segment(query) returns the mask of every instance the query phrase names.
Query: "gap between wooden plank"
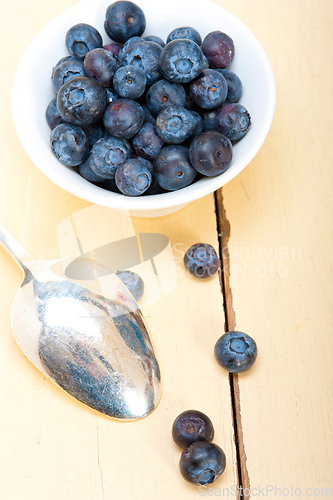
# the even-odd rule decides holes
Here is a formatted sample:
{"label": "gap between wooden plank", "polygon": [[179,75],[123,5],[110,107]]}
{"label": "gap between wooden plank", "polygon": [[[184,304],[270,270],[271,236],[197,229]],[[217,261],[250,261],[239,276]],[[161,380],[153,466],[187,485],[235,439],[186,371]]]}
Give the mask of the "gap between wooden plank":
{"label": "gap between wooden plank", "polygon": [[[221,289],[223,296],[223,303],[225,319],[225,331],[233,331],[236,327],[236,318],[233,306],[232,293],[230,281],[230,257],[228,247],[228,243],[230,235],[230,224],[226,216],[226,212],[223,203],[222,188],[214,193],[215,207],[216,212],[220,259],[221,263],[221,271],[220,275]],[[246,456],[244,444],[241,418],[240,395],[238,375],[230,373],[229,378],[232,408],[232,415],[234,430],[234,438],[236,450],[237,466],[239,493],[239,498],[246,499],[250,499],[250,480],[246,465]]]}

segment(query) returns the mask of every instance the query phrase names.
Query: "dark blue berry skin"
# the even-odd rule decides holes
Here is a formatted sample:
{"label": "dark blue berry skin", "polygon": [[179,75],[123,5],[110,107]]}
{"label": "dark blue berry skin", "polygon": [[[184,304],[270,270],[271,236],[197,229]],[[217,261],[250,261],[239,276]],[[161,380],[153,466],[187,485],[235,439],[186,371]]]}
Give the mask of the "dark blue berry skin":
{"label": "dark blue berry skin", "polygon": [[152,35],[151,35],[143,37],[143,38],[145,41],[149,41],[157,43],[163,48],[165,45],[165,43],[160,37]]}
{"label": "dark blue berry skin", "polygon": [[194,130],[192,134],[188,139],[184,141],[183,145],[189,148],[194,139],[202,132],[203,128],[203,121],[201,117],[198,112],[190,110],[189,111],[192,115],[195,122],[195,126]]}
{"label": "dark blue berry skin", "polygon": [[226,333],[219,338],[215,345],[214,353],[217,361],[224,369],[231,373],[241,373],[250,369],[254,363],[257,357],[257,346],[254,340],[248,335],[242,332],[234,331]]}
{"label": "dark blue berry skin", "polygon": [[104,126],[111,136],[123,139],[129,139],[139,132],[144,122],[144,112],[141,106],[136,101],[128,99],[119,99],[108,105],[103,118]]}
{"label": "dark blue berry skin", "polygon": [[238,101],[242,93],[242,83],[239,77],[234,73],[227,69],[218,69],[215,71],[219,71],[225,78],[227,82],[228,86],[228,92],[226,100],[230,103],[233,103]]}
{"label": "dark blue berry skin", "polygon": [[155,160],[163,147],[164,143],[157,134],[155,126],[152,123],[145,122],[138,133],[133,137],[132,141],[132,145],[138,155],[143,157],[151,161]]}
{"label": "dark blue berry skin", "polygon": [[137,99],[144,93],[146,86],[147,80],[145,74],[145,72],[136,66],[132,65],[127,65],[119,68],[116,72],[113,79],[113,87],[120,97],[131,99]]}
{"label": "dark blue berry skin", "polygon": [[75,58],[66,61],[62,63],[54,69],[52,81],[54,90],[57,94],[63,84],[67,82],[73,78],[77,76],[87,76],[84,69],[84,65],[82,61]]}
{"label": "dark blue berry skin", "polygon": [[107,94],[105,89],[102,84],[93,79],[83,76],[75,77],[60,88],[57,95],[57,106],[60,114],[65,121],[77,125],[86,126],[99,120],[103,116],[107,103]]}
{"label": "dark blue berry skin", "polygon": [[65,123],[59,112],[56,103],[57,99],[56,97],[51,100],[46,109],[45,115],[46,121],[48,125],[51,129],[52,130],[58,125],[61,123]]}
{"label": "dark blue berry skin", "polygon": [[149,186],[148,190],[143,193],[143,196],[152,195],[162,194],[168,192],[165,190],[159,185],[154,177],[155,176],[153,176],[151,185]]}
{"label": "dark blue berry skin", "polygon": [[218,107],[226,100],[228,89],[228,85],[226,79],[218,72],[212,69],[205,69],[198,77],[193,80],[189,87],[189,92],[191,97],[195,104],[204,109],[213,109]]}
{"label": "dark blue berry skin", "polygon": [[193,41],[198,45],[200,46],[202,42],[201,37],[199,33],[196,29],[192,27],[184,26],[185,27],[180,27],[175,29],[168,35],[167,39],[167,43],[174,40],[179,39],[189,39]]}
{"label": "dark blue berry skin", "polygon": [[130,158],[130,151],[129,147],[125,141],[109,136],[111,137],[104,137],[98,140],[94,145],[91,151],[91,168],[94,173],[105,179],[114,179],[116,170],[120,164]]}
{"label": "dark blue berry skin", "polygon": [[196,121],[191,112],[183,107],[174,105],[170,105],[162,111],[159,114],[156,119],[156,124],[155,124],[157,133],[164,142],[172,144],[180,144],[190,137],[194,132],[196,125]]}
{"label": "dark blue berry skin", "polygon": [[103,180],[106,182],[103,182],[100,186],[104,189],[108,191],[116,193],[121,194],[121,193],[117,187],[115,181],[115,179],[110,179],[108,180]]}
{"label": "dark blue berry skin", "polygon": [[196,410],[186,410],[179,415],[175,420],[172,427],[172,436],[175,443],[184,450],[185,450],[195,442],[200,441],[212,442],[214,435],[214,428],[212,423],[208,416],[201,412]]}
{"label": "dark blue berry skin", "polygon": [[216,117],[220,111],[228,102],[224,101],[221,106],[215,109],[211,110],[200,110],[200,114],[202,118],[203,122],[203,131],[216,130],[217,126],[216,121]]}
{"label": "dark blue berry skin", "polygon": [[116,274],[121,280],[134,297],[137,302],[142,298],[144,291],[144,283],[142,279],[138,274],[128,270],[118,271]]}
{"label": "dark blue berry skin", "polygon": [[149,187],[152,181],[152,166],[148,160],[138,157],[140,158],[131,158],[119,166],[116,171],[115,177],[115,181],[118,188],[125,196],[138,196],[143,194]]}
{"label": "dark blue berry skin", "polygon": [[52,69],[51,79],[53,79],[53,75],[56,68],[61,64],[66,61],[71,60],[81,60],[73,56],[65,56],[60,59]]}
{"label": "dark blue berry skin", "polygon": [[156,116],[164,109],[171,104],[184,107],[186,102],[186,94],[185,90],[181,84],[175,84],[171,83],[164,79],[162,79],[153,84],[149,89],[146,96],[146,103],[152,114]]}
{"label": "dark blue berry skin", "polygon": [[203,53],[198,45],[190,39],[177,39],[168,43],[162,50],[159,63],[161,73],[165,79],[173,83],[185,83],[189,82],[198,76],[205,67],[206,64]]}
{"label": "dark blue berry skin", "polygon": [[99,121],[89,125],[85,126],[82,127],[85,133],[89,143],[89,148],[91,149],[96,142],[104,136],[103,125],[102,127],[103,123],[101,119]]}
{"label": "dark blue berry skin", "polygon": [[251,125],[251,118],[249,113],[243,105],[235,103],[231,103],[223,107],[216,117],[217,130],[224,134],[232,141],[241,139],[248,131]]}
{"label": "dark blue berry skin", "polygon": [[212,131],[203,132],[194,139],[190,147],[190,160],[193,167],[200,173],[206,176],[215,176],[225,172],[230,165],[232,160],[233,153],[231,141],[224,135],[218,132],[211,130]]}
{"label": "dark blue berry skin", "polygon": [[78,23],[80,24],[75,25],[68,30],[65,40],[66,46],[71,55],[83,60],[88,52],[94,49],[102,47],[102,38],[99,32],[92,26],[82,23]]}
{"label": "dark blue berry skin", "polygon": [[162,49],[160,45],[154,42],[147,41],[140,39],[141,40],[135,41],[122,49],[119,56],[122,66],[134,65],[144,71],[147,79],[147,83],[151,85],[162,78],[159,69],[159,62]]}
{"label": "dark blue berry skin", "polygon": [[131,47],[137,44],[138,43],[144,42],[144,40],[142,37],[138,36],[134,36],[129,39],[124,43],[119,52],[117,57],[118,57],[121,62],[122,58],[122,57],[125,52]]}
{"label": "dark blue berry skin", "polygon": [[145,30],[146,24],[145,14],[139,6],[132,2],[119,0],[113,3],[107,8],[104,26],[107,35],[113,40],[120,43],[125,43],[130,38],[134,36],[141,36]]}
{"label": "dark blue berry skin", "polygon": [[79,171],[80,175],[88,181],[95,184],[100,184],[104,182],[105,180],[104,178],[99,176],[92,171],[91,166],[91,153],[89,153],[85,160],[79,165]]}
{"label": "dark blue berry skin", "polygon": [[210,244],[198,243],[191,246],[186,252],[184,256],[184,264],[190,274],[198,278],[206,279],[212,276],[216,273],[220,266],[220,262],[215,250]]}
{"label": "dark blue berry skin", "polygon": [[222,449],[216,444],[204,441],[197,441],[185,450],[182,452],[179,464],[180,471],[184,479],[195,485],[203,485],[212,483],[222,474],[225,469],[226,463],[226,458]]}
{"label": "dark blue berry skin", "polygon": [[151,112],[146,104],[145,103],[142,107],[144,111],[144,122],[146,123],[150,123],[154,125],[155,125],[156,119]]}
{"label": "dark blue berry skin", "polygon": [[111,44],[104,45],[102,48],[111,52],[113,56],[118,58],[120,50],[121,50],[122,46],[121,44],[115,43],[109,43]]}
{"label": "dark blue berry skin", "polygon": [[186,187],[193,181],[196,176],[196,172],[190,163],[189,158],[189,149],[182,145],[170,145],[163,148],[155,161],[153,173],[154,177],[160,186],[169,191],[174,191]]}
{"label": "dark blue berry skin", "polygon": [[102,48],[98,48],[90,51],[86,56],[84,60],[84,69],[87,76],[94,79],[98,81],[105,87],[109,87],[112,83],[112,79],[115,73],[120,66],[120,62],[117,57],[113,56],[111,52]]}
{"label": "dark blue berry skin", "polygon": [[61,123],[52,130],[50,139],[51,149],[55,157],[63,164],[69,166],[77,166],[85,159],[89,151],[89,146],[88,141],[84,132],[81,127],[66,123]]}
{"label": "dark blue berry skin", "polygon": [[234,43],[232,39],[226,34],[219,31],[213,31],[207,35],[204,39],[202,43],[201,48],[208,61],[210,68],[226,68],[232,61],[234,57],[235,51]]}
{"label": "dark blue berry skin", "polygon": [[107,104],[109,104],[119,99],[119,95],[116,93],[114,89],[107,88],[106,90],[107,92]]}

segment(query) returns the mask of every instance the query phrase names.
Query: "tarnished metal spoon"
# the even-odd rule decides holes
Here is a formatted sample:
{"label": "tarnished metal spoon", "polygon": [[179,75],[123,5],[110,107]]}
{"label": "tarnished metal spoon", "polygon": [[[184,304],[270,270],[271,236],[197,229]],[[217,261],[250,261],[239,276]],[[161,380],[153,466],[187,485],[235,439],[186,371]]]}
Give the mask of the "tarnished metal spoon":
{"label": "tarnished metal spoon", "polygon": [[[73,397],[100,412],[114,418],[122,420],[135,420],[143,418],[153,411],[160,399],[160,372],[145,320],[134,298],[115,274],[111,274],[106,295],[98,293],[98,285],[85,282],[85,286],[66,277],[61,271],[64,267],[62,261],[45,261],[37,259],[28,252],[0,224],[0,241],[21,267],[24,273],[23,280],[14,300],[11,313],[11,320],[13,332],[18,345],[33,364],[49,378]],[[86,259],[82,259],[82,274],[89,263]]]}

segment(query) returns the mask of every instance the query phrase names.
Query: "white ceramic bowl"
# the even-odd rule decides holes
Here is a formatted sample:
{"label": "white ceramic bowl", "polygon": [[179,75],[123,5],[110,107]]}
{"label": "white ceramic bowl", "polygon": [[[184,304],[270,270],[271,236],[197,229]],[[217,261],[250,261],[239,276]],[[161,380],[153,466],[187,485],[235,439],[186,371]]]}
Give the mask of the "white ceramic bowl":
{"label": "white ceramic bowl", "polygon": [[165,40],[167,36],[174,28],[186,25],[196,27],[203,39],[210,31],[219,30],[228,34],[235,42],[235,57],[229,68],[241,78],[243,85],[243,92],[240,101],[250,112],[252,120],[251,128],[244,138],[235,145],[232,163],[228,170],[219,176],[201,179],[197,182],[181,190],[158,195],[129,197],[107,191],[90,183],[84,179],[73,169],[62,164],[53,156],[49,145],[50,130],[45,120],[45,111],[48,104],[55,95],[53,90],[50,76],[53,67],[60,58],[68,54],[65,44],[65,36],[68,29],[75,24],[82,22],[92,25],[102,34],[104,45],[110,41],[104,30],[105,10],[113,0],[84,0],[60,14],[41,30],[28,47],[18,67],[13,84],[12,101],[12,109],[15,127],[22,145],[30,158],[47,177],[63,189],[87,201],[129,213],[134,216],[143,217],[156,217],[166,215],[178,210],[187,204],[216,190],[231,180],[246,167],[261,147],[268,133],[273,117],[275,105],[275,86],[273,73],[267,55],[256,38],[248,28],[234,16],[209,0],[169,0],[162,5],[157,0],[136,0],[146,14],[147,26],[144,35],[157,35]]}

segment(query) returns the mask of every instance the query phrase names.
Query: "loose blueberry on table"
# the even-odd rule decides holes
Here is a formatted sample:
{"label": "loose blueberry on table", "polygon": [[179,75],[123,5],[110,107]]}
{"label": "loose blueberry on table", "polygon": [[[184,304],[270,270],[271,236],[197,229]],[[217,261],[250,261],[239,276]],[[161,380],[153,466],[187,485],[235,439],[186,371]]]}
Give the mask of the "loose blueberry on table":
{"label": "loose blueberry on table", "polygon": [[239,373],[244,372],[250,369],[254,363],[257,357],[257,346],[253,338],[245,333],[236,331],[232,331],[226,333],[220,337],[216,343],[214,351],[217,362],[226,370],[232,373]]}
{"label": "loose blueberry on table", "polygon": [[140,275],[132,271],[125,270],[123,271],[117,271],[117,275],[132,294],[134,298],[138,301],[142,298],[144,291],[144,283]]}
{"label": "loose blueberry on table", "polygon": [[196,277],[204,279],[208,278],[214,275],[220,266],[220,262],[215,250],[210,244],[198,243],[191,246],[186,252],[184,256],[184,264],[190,274]]}
{"label": "loose blueberry on table", "polygon": [[172,427],[172,436],[175,443],[184,450],[197,441],[203,441],[212,442],[214,435],[214,428],[212,423],[208,416],[201,412],[196,410],[186,410],[179,415],[175,420]]}
{"label": "loose blueberry on table", "polygon": [[199,441],[195,442],[182,452],[179,464],[180,471],[184,479],[196,485],[200,485],[211,484],[219,478],[225,469],[226,463],[226,459],[225,454],[219,446],[213,443],[205,441]]}

